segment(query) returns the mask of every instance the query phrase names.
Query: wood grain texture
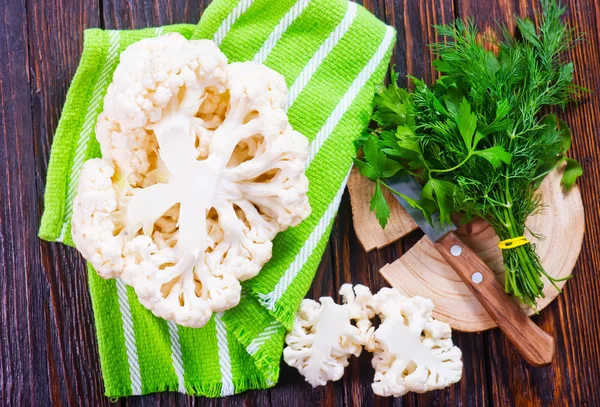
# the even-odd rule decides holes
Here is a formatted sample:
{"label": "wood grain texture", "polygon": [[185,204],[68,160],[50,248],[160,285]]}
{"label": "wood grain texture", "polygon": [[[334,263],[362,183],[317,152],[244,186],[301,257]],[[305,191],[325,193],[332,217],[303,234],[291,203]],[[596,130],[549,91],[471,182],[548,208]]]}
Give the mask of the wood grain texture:
{"label": "wood grain texture", "polygon": [[375,184],[365,177],[361,175],[357,168],[353,168],[348,181],[348,190],[351,202],[352,210],[352,216],[355,233],[363,248],[367,252],[385,247],[391,243],[395,242],[418,228],[416,224],[404,209],[387,189],[383,189],[383,193],[390,208],[390,216],[386,227],[382,229],[376,218],[375,214],[370,209],[370,201],[375,189]]}
{"label": "wood grain texture", "polygon": [[49,381],[38,370],[46,370],[43,360],[48,349],[35,337],[36,325],[45,321],[44,315],[39,311],[44,307],[40,293],[29,285],[32,280],[39,280],[39,276],[27,274],[40,272],[40,259],[39,246],[33,234],[22,233],[23,229],[35,230],[38,220],[35,191],[33,185],[24,188],[20,185],[35,183],[34,154],[31,147],[32,113],[29,85],[28,58],[27,51],[28,45],[25,1],[0,2],[0,39],[0,116],[0,279],[1,283],[0,304],[0,342],[3,368],[0,372],[0,399],[14,405],[29,404],[32,399],[31,394],[37,390],[47,393],[52,390]]}
{"label": "wood grain texture", "polygon": [[[66,92],[81,51],[82,32],[85,27],[138,28],[175,22],[195,23],[209,0],[2,0],[0,4],[0,199],[0,403],[18,406],[75,405],[110,405],[103,393],[89,296],[83,262],[73,250],[39,241],[36,236],[42,204],[49,149]],[[171,393],[119,400],[118,405],[155,406],[295,406],[318,405],[330,406],[529,405],[600,405],[600,345],[600,279],[596,278],[600,263],[600,214],[597,207],[600,201],[598,157],[600,150],[600,135],[597,124],[600,117],[599,42],[600,0],[568,0],[569,18],[588,33],[587,43],[573,51],[578,82],[594,91],[580,106],[569,108],[563,115],[572,126],[574,137],[574,153],[583,163],[587,174],[580,183],[586,212],[587,234],[573,280],[567,286],[565,292],[535,320],[547,331],[554,332],[557,347],[556,360],[549,368],[530,369],[499,333],[453,335],[465,355],[463,381],[447,390],[393,399],[374,397],[370,387],[373,375],[369,353],[353,358],[342,381],[314,390],[293,370],[283,365],[280,383],[269,391],[251,392],[221,400],[194,398]],[[430,67],[431,55],[425,45],[435,37],[429,24],[449,22],[457,15],[471,16],[489,28],[495,18],[506,20],[514,13],[533,13],[532,0],[364,0],[364,6],[398,29],[398,41],[392,64],[396,64],[402,78],[408,73],[430,80],[434,76]],[[375,290],[387,285],[377,270],[394,260],[419,239],[418,233],[378,251],[365,254],[353,231],[349,200],[345,195],[323,262],[308,296],[336,295],[341,282],[366,283]]]}

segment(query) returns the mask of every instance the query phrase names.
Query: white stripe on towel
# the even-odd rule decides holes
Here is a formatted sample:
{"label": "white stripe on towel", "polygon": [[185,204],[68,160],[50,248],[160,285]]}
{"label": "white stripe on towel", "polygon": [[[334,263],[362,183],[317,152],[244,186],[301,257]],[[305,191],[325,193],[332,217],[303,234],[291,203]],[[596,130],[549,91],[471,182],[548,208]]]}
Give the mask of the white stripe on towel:
{"label": "white stripe on towel", "polygon": [[287,108],[288,109],[292,106],[298,96],[308,83],[316,71],[339,41],[346,33],[356,17],[357,7],[354,2],[348,2],[348,7],[344,17],[337,27],[330,34],[323,44],[319,48],[309,61],[292,85],[289,90]]}
{"label": "white stripe on towel", "polygon": [[221,397],[234,394],[234,388],[232,371],[227,335],[227,331],[225,323],[222,320],[222,313],[218,313],[215,317],[217,337],[218,353],[219,358],[220,370],[222,377],[222,384]]}
{"label": "white stripe on towel", "polygon": [[227,17],[221,23],[213,37],[213,41],[219,46],[231,28],[235,23],[240,16],[253,4],[253,0],[241,0]]}
{"label": "white stripe on towel", "polygon": [[125,283],[120,279],[116,279],[116,283],[119,306],[122,320],[127,358],[129,369],[132,395],[141,395],[142,391],[142,383],[135,336],[130,306]]}
{"label": "white stripe on towel", "polygon": [[388,26],[383,40],[376,52],[369,62],[361,71],[355,79],[324,125],[317,134],[315,138],[311,143],[307,163],[307,167],[309,166],[321,147],[335,128],[354,100],[382,61],[394,38],[394,32],[393,28]]}
{"label": "white stripe on towel", "polygon": [[255,339],[247,346],[246,350],[250,355],[254,355],[267,340],[276,332],[283,326],[278,320],[273,320],[263,331],[259,333]]}
{"label": "white stripe on towel", "polygon": [[285,32],[299,16],[309,4],[310,0],[298,0],[291,8],[280,21],[271,33],[261,48],[257,53],[253,59],[254,62],[260,64],[264,63],[264,62],[279,40]]}
{"label": "white stripe on towel", "polygon": [[181,393],[186,393],[184,380],[185,376],[184,364],[183,363],[181,346],[178,332],[178,328],[177,324],[172,321],[167,321],[168,325],[171,347],[171,354],[172,364],[176,375],[178,380],[178,391]]}

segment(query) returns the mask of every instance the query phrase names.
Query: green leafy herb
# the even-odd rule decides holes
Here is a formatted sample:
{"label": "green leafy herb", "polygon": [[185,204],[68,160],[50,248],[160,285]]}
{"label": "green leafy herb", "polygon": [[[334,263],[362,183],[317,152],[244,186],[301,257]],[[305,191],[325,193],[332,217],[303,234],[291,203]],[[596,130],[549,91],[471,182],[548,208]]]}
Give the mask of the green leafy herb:
{"label": "green leafy herb", "polygon": [[570,158],[566,158],[566,164],[565,169],[563,175],[562,182],[565,189],[570,190],[575,183],[577,178],[583,174],[583,170],[579,162]]}
{"label": "green leafy herb", "polygon": [[[543,11],[538,28],[530,19],[515,19],[520,37],[512,37],[507,28],[502,28],[499,40],[481,35],[471,21],[459,21],[447,26],[436,26],[436,31],[447,40],[430,45],[437,57],[434,66],[442,75],[432,86],[416,78],[410,78],[414,86],[412,91],[397,87],[395,75],[391,84],[378,90],[372,119],[378,127],[362,135],[356,142],[357,149],[362,149],[364,155],[354,160],[362,173],[377,183],[371,206],[383,228],[390,214],[383,193],[387,178],[399,173],[408,173],[422,180],[424,186],[421,199],[410,204],[422,210],[429,220],[437,210],[443,223],[450,223],[452,213],[462,213],[463,221],[478,216],[488,220],[502,240],[523,236],[527,218],[542,208],[536,189],[547,174],[565,162],[563,181],[565,190],[570,189],[583,171],[578,162],[565,156],[571,145],[571,134],[567,125],[553,114],[545,114],[546,108],[555,106],[563,107],[586,90],[573,83],[573,64],[565,60],[565,52],[581,38],[561,20],[565,9],[554,0],[542,0]],[[532,243],[517,248],[503,251],[506,274],[506,291],[517,296],[525,303],[533,306],[543,294],[542,276],[546,275],[552,283],[557,281],[547,275]]]}
{"label": "green leafy herb", "polygon": [[382,181],[377,181],[375,191],[373,196],[370,202],[370,210],[375,212],[377,218],[382,228],[385,228],[387,222],[390,215],[390,210],[388,206],[382,191],[381,187]]}

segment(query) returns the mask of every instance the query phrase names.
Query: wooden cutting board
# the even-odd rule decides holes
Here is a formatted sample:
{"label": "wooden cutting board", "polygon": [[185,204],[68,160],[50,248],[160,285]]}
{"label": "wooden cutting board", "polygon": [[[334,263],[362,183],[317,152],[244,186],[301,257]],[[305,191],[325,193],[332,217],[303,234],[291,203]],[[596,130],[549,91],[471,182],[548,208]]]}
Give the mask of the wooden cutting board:
{"label": "wooden cutting board", "polygon": [[[494,322],[454,271],[444,260],[434,247],[429,239],[424,237],[398,260],[383,267],[381,273],[391,285],[407,296],[419,295],[433,300],[435,307],[434,314],[436,318],[447,322],[456,330],[470,332],[487,330],[496,326]],[[576,186],[566,195],[560,184],[563,170],[559,169],[548,176],[540,188],[545,208],[543,212],[530,218],[526,226],[546,239],[537,239],[528,234],[527,236],[536,246],[544,267],[549,274],[557,278],[565,277],[571,275],[581,248],[585,228],[584,214],[580,192]],[[504,282],[504,272],[501,252],[497,245],[499,240],[492,228],[482,219],[459,229],[457,233],[497,274],[499,281]],[[545,297],[538,302],[538,310],[543,309],[558,295],[558,291],[544,278],[546,284],[544,290]],[[527,306],[526,310],[530,315],[535,312]],[[556,284],[561,288],[567,282],[563,281]]]}
{"label": "wooden cutting board", "polygon": [[370,210],[370,200],[373,195],[375,188],[375,183],[360,174],[359,170],[355,166],[351,172],[348,182],[348,188],[351,200],[352,215],[355,232],[365,251],[369,252],[373,250],[382,248],[398,240],[409,233],[419,228],[413,220],[387,189],[382,190],[390,208],[390,217],[385,229],[382,229],[376,218],[374,213]]}

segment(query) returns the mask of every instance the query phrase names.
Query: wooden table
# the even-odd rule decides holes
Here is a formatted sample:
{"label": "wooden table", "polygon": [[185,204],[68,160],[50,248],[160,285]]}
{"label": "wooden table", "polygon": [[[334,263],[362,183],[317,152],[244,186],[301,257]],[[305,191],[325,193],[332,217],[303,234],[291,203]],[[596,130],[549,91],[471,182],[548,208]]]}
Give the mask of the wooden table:
{"label": "wooden table", "polygon": [[[208,0],[1,0],[0,7],[0,352],[2,363],[0,374],[0,402],[13,406],[82,405],[109,405],[104,396],[84,264],[75,250],[40,241],[36,235],[42,210],[42,199],[51,142],[70,81],[80,58],[84,28],[93,27],[128,29],[184,22],[196,23]],[[563,294],[534,320],[556,338],[556,358],[552,366],[536,369],[527,366],[497,330],[480,334],[454,334],[455,343],[464,351],[463,381],[447,390],[421,395],[408,395],[400,399],[374,397],[370,385],[373,375],[369,354],[353,358],[342,380],[314,390],[293,369],[283,366],[279,384],[271,390],[250,392],[222,400],[193,398],[173,393],[119,400],[117,404],[148,405],[367,405],[571,405],[600,406],[600,171],[598,164],[600,149],[600,37],[597,24],[600,19],[600,0],[568,0],[568,19],[586,32],[587,41],[571,52],[577,82],[593,91],[580,106],[570,107],[563,115],[574,133],[573,154],[581,161],[587,173],[580,182],[586,213],[587,234],[573,280],[568,283]],[[406,73],[432,80],[431,55],[425,44],[435,39],[431,25],[450,22],[456,17],[473,17],[484,30],[493,30],[495,20],[505,22],[513,15],[533,15],[539,8],[538,0],[365,0],[365,6],[380,18],[395,26],[398,32],[397,46],[392,60],[403,78]],[[416,240],[416,236],[366,256],[354,235],[348,199],[345,195],[326,253],[309,296],[335,295],[342,282],[364,283],[376,290],[387,284],[378,273],[379,268],[397,258]]]}

